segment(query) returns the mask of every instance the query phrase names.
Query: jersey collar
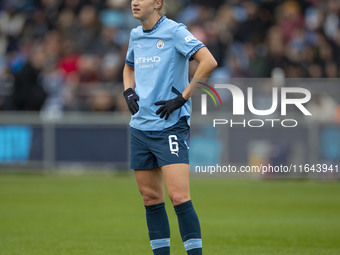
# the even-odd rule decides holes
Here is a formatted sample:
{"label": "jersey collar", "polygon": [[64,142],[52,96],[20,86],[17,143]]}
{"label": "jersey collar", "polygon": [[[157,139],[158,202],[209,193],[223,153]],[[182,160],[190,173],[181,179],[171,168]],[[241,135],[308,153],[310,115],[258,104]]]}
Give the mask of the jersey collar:
{"label": "jersey collar", "polygon": [[149,33],[157,29],[160,24],[166,19],[166,17],[164,14],[157,22],[152,29],[148,30],[143,30],[144,33]]}

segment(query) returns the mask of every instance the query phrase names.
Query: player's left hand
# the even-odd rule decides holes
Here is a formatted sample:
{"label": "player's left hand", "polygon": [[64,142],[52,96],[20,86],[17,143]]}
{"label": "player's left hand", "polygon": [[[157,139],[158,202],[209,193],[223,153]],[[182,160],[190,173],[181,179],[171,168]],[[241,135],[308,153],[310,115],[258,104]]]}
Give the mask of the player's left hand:
{"label": "player's left hand", "polygon": [[188,100],[184,99],[182,95],[180,93],[177,97],[169,100],[163,101],[159,101],[154,104],[158,106],[161,105],[162,105],[156,112],[156,114],[160,114],[160,118],[162,118],[166,115],[165,120],[167,120],[172,112],[177,109],[178,109],[184,105],[187,101]]}

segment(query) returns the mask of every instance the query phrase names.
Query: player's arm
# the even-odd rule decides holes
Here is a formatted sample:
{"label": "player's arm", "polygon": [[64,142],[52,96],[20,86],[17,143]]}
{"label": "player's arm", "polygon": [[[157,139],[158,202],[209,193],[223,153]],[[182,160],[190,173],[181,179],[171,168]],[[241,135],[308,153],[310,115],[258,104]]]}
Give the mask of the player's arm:
{"label": "player's arm", "polygon": [[206,47],[203,47],[197,51],[192,57],[199,63],[195,73],[193,81],[189,84],[181,94],[171,100],[161,101],[156,102],[155,105],[160,105],[161,107],[157,110],[156,114],[160,114],[161,119],[165,116],[166,121],[174,110],[178,109],[184,105],[190,97],[197,89],[202,85],[194,81],[205,79],[209,77],[211,73],[217,66],[217,62],[209,51]]}
{"label": "player's arm", "polygon": [[134,90],[135,86],[135,82],[134,67],[127,64],[125,64],[123,72],[123,78],[124,90],[123,94],[124,96],[130,112],[133,115],[138,112],[139,108],[139,106],[137,102],[139,99],[138,95],[136,94]]}
{"label": "player's arm", "polygon": [[192,81],[186,88],[182,93],[183,99],[188,100],[194,93],[201,84],[195,82],[198,80],[202,81],[202,79],[207,79],[215,68],[217,67],[217,63],[215,59],[210,52],[206,47],[203,47],[197,51],[192,57],[198,62],[198,66],[196,70],[193,78]]}
{"label": "player's arm", "polygon": [[125,63],[125,65],[123,71],[123,76],[124,90],[128,90],[126,89],[130,88],[134,89],[135,87],[135,80],[134,71],[134,67],[129,65]]}

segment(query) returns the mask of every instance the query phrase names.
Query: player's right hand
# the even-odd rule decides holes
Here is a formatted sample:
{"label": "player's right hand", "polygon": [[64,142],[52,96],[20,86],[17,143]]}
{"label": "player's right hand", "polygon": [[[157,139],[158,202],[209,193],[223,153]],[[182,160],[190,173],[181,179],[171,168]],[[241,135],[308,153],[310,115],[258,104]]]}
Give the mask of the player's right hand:
{"label": "player's right hand", "polygon": [[127,104],[128,106],[128,108],[132,115],[136,114],[138,112],[139,108],[139,106],[137,102],[139,99],[139,97],[132,88],[127,88],[123,93],[124,96]]}

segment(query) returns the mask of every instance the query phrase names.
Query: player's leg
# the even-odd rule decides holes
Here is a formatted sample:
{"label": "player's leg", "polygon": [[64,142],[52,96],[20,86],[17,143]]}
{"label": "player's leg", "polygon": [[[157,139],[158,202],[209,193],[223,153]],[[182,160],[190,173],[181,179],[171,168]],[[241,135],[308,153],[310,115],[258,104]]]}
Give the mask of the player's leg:
{"label": "player's leg", "polygon": [[139,190],[142,196],[144,202],[146,213],[146,217],[149,234],[150,241],[153,251],[154,255],[170,255],[170,229],[168,219],[165,208],[164,199],[164,193],[162,173],[160,169],[156,168],[157,169],[143,170],[135,170],[135,175]]}
{"label": "player's leg", "polygon": [[140,194],[141,193],[143,200],[145,206],[149,206],[161,203],[164,203],[164,195],[163,180],[163,176],[162,172],[160,168],[153,168],[155,169],[141,170],[135,170],[134,172]]}
{"label": "player's leg", "polygon": [[189,165],[185,163],[175,164],[165,165],[161,167],[163,174],[167,190],[170,198],[174,206],[178,219],[179,226],[182,239],[188,255],[202,255],[202,245],[200,224],[195,210],[191,201],[190,195],[189,172]]}
{"label": "player's leg", "polygon": [[167,215],[165,210],[164,199],[163,177],[161,171],[158,167],[156,160],[149,148],[150,139],[149,137],[149,133],[131,128],[130,131],[130,165],[132,169],[139,169],[134,171],[138,187],[144,202],[146,213],[146,217],[150,240],[153,251],[155,255],[166,255],[170,254],[170,230]]}
{"label": "player's leg", "polygon": [[171,164],[163,166],[161,168],[164,178],[169,197],[174,206],[179,205],[190,200],[190,196],[189,173],[189,164],[177,163],[179,164]]}

